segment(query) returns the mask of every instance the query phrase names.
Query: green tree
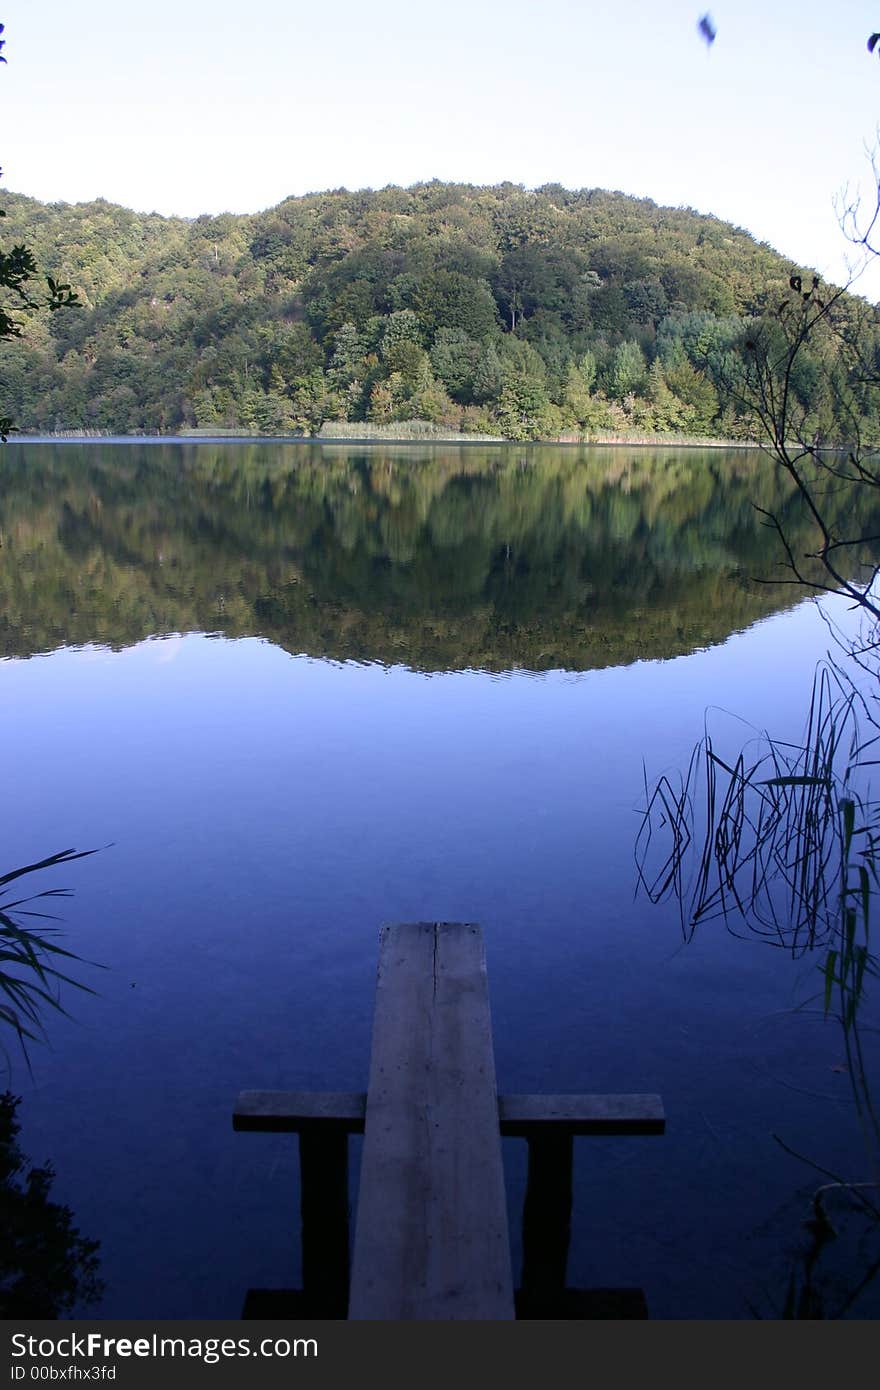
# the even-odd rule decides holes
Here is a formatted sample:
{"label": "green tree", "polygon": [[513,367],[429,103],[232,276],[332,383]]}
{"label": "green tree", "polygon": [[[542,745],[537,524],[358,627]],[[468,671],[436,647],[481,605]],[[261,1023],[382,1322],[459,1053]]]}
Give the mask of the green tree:
{"label": "green tree", "polygon": [[536,377],[518,371],[512,366],[506,366],[504,372],[504,378],[496,409],[496,416],[505,435],[512,440],[535,440],[547,436],[551,427],[550,402],[543,382]]}
{"label": "green tree", "polygon": [[655,416],[655,427],[661,432],[666,430],[681,431],[686,430],[693,418],[694,411],[675,395],[667,383],[660,360],[656,358],[648,372],[647,393]]}
{"label": "green tree", "polygon": [[[8,291],[13,297],[11,303],[0,304],[0,340],[20,337],[22,330],[21,321],[15,311],[33,312],[43,307],[53,312],[63,307],[76,306],[80,301],[69,285],[57,283],[50,276],[45,277],[49,293],[39,300],[33,297],[30,283],[40,275],[32,251],[24,245],[15,245],[7,252],[0,249],[0,291]],[[6,442],[9,433],[16,428],[13,419],[5,414],[0,414],[0,441]],[[0,208],[0,217],[6,213]]]}
{"label": "green tree", "polygon": [[449,394],[457,401],[467,405],[474,400],[474,380],[484,349],[461,329],[451,328],[440,328],[435,337],[430,354],[433,370]]}
{"label": "green tree", "polygon": [[706,432],[710,427],[719,407],[718,397],[712,382],[700,371],[692,365],[679,343],[663,363],[663,370],[666,383],[672,393],[691,411],[691,418],[698,432]]}
{"label": "green tree", "polygon": [[596,378],[597,365],[594,354],[586,353],[568,366],[563,394],[563,407],[568,416],[578,425],[583,426],[590,417],[593,400],[593,388]]}
{"label": "green tree", "polygon": [[328,389],[325,373],[317,366],[305,375],[295,378],[289,385],[286,393],[289,403],[289,412],[295,431],[314,436],[319,432],[332,407],[333,400]]}
{"label": "green tree", "polygon": [[391,371],[397,370],[398,355],[402,354],[401,361],[412,361],[412,349],[422,350],[422,328],[417,315],[412,310],[406,309],[392,312],[382,322],[381,355]]}
{"label": "green tree", "polygon": [[[43,307],[53,312],[63,307],[78,305],[79,300],[69,284],[58,283],[50,276],[45,277],[48,293],[40,299],[34,299],[31,282],[38,278],[39,273],[32,250],[23,244],[16,244],[8,251],[0,250],[0,292],[7,291],[12,298],[0,304],[0,341],[22,336],[21,321],[16,312],[32,312]],[[0,413],[0,441],[7,442],[8,434],[15,429],[13,419],[5,413]],[[6,59],[0,52],[0,63],[6,64]],[[0,38],[0,50],[5,46],[5,40]],[[6,211],[0,208],[0,217],[6,217]],[[0,33],[4,32],[5,25],[0,24]]]}
{"label": "green tree", "polygon": [[646,381],[647,367],[644,355],[638,344],[631,340],[624,340],[615,350],[609,363],[606,375],[608,393],[616,400],[623,400],[626,396],[640,391]]}
{"label": "green tree", "polygon": [[474,367],[472,392],[474,401],[479,404],[485,404],[497,400],[504,384],[504,368],[500,357],[494,345],[490,344],[483,351]]}
{"label": "green tree", "polygon": [[414,305],[428,342],[432,341],[439,330],[458,330],[472,340],[480,341],[497,333],[499,326],[496,304],[488,284],[452,270],[438,269],[425,277],[419,284],[414,296]]}

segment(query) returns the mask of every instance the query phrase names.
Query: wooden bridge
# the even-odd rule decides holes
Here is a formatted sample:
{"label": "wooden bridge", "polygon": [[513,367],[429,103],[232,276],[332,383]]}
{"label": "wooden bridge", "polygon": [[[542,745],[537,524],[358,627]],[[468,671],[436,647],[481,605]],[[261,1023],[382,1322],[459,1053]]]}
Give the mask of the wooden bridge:
{"label": "wooden bridge", "polygon": [[[242,1092],[232,1115],[235,1130],[298,1133],[301,1169],[302,1291],[250,1291],[243,1317],[301,1316],[380,1320],[648,1316],[641,1290],[572,1290],[565,1287],[571,1215],[574,1136],[663,1134],[666,1120],[658,1095],[497,1095],[484,947],[480,928],[473,924],[419,923],[387,926],[381,932],[368,1093]],[[500,1137],[521,1136],[529,1145],[528,1181],[523,1214],[523,1265],[519,1291],[514,1290]],[[353,1252],[350,1265],[348,1166],[348,1137],[364,1134]]]}

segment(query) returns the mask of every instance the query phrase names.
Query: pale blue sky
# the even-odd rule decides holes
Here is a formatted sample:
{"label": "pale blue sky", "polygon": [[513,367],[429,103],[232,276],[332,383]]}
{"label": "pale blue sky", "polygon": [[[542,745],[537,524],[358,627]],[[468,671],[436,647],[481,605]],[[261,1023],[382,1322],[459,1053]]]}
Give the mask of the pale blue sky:
{"label": "pale blue sky", "polygon": [[[866,52],[866,37],[880,22],[877,1],[720,0],[711,6],[718,37],[710,50],[697,34],[701,0],[638,0],[620,5],[566,0],[449,0],[441,7],[386,0],[318,6],[295,0],[150,0],[135,7],[120,0],[0,0],[8,66],[0,69],[0,156],[7,188],[46,200],[83,201],[99,195],[137,209],[184,214],[260,210],[291,194],[337,187],[378,187],[430,179],[614,188],[728,218],[794,259],[841,280],[848,247],[838,229],[834,198],[870,173],[864,147],[875,144],[880,113],[880,61]],[[861,292],[880,299],[878,267],[860,282]]]}

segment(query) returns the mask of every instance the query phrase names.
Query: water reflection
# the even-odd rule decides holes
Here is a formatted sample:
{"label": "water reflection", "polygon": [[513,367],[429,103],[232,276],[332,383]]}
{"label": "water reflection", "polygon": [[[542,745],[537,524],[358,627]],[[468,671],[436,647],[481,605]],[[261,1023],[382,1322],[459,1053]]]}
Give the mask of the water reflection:
{"label": "water reflection", "polygon": [[793,590],[751,582],[779,573],[777,542],[753,504],[779,515],[800,551],[810,550],[811,536],[789,482],[760,454],[746,451],[483,447],[408,447],[255,445],[10,446],[3,454],[0,567],[0,652],[19,657],[86,642],[126,647],[150,635],[198,631],[264,637],[288,651],[337,659],[369,660],[426,670],[589,669],[677,655],[717,642],[793,601]]}
{"label": "water reflection", "polygon": [[[105,1317],[238,1317],[244,1286],[286,1288],[299,1282],[295,1151],[233,1134],[229,1114],[239,1089],[357,1091],[367,1082],[378,926],[385,921],[466,920],[483,924],[491,966],[493,1031],[499,1083],[507,1092],[661,1092],[671,1119],[663,1150],[598,1143],[577,1170],[570,1282],[577,1287],[644,1287],[653,1317],[738,1316],[783,1242],[758,1230],[791,1200],[792,1162],[770,1134],[807,1153],[821,1124],[829,1166],[852,1152],[854,1122],[833,1044],[822,1030],[783,1030],[768,1057],[766,1026],[804,992],[772,955],[709,931],[677,953],[677,912],[633,902],[632,846],[645,767],[679,766],[712,702],[792,738],[800,731],[802,691],[829,637],[811,604],[756,622],[797,595],[748,583],[779,559],[752,501],[796,521],[792,498],[765,459],[746,453],[491,449],[161,446],[10,447],[0,470],[0,650],[13,657],[91,642],[105,647],[3,662],[7,863],[28,863],[54,845],[116,843],[113,853],[72,869],[68,944],[108,968],[89,1006],[52,1018],[52,1048],[40,1049],[22,1109],[27,1150],[58,1159],[58,1193],[101,1249]],[[682,660],[628,663],[715,644]],[[513,1202],[525,1176],[507,1155]],[[271,640],[206,641],[194,631]]]}
{"label": "water reflection", "polygon": [[71,1209],[50,1197],[55,1174],[52,1164],[34,1165],[18,1146],[21,1125],[17,1115],[20,1099],[8,1091],[0,1095],[0,1233],[0,1317],[54,1319],[101,1300],[105,1287],[99,1276],[98,1242],[80,1234]]}

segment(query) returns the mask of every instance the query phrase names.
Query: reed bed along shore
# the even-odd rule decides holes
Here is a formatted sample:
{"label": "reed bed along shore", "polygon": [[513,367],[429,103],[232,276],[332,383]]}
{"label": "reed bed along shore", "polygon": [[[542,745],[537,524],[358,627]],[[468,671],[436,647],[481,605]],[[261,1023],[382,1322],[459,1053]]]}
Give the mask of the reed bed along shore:
{"label": "reed bed along shore", "polygon": [[419,420],[386,424],[363,422],[326,422],[315,435],[295,434],[263,434],[236,428],[183,428],[179,431],[121,434],[99,430],[62,430],[37,434],[13,434],[9,442],[104,441],[118,442],[186,440],[190,442],[268,440],[283,442],[422,442],[441,443],[572,445],[725,448],[761,448],[756,440],[738,440],[677,434],[610,433],[582,434],[568,432],[547,438],[524,441],[511,440],[502,435],[455,431],[441,425]]}

